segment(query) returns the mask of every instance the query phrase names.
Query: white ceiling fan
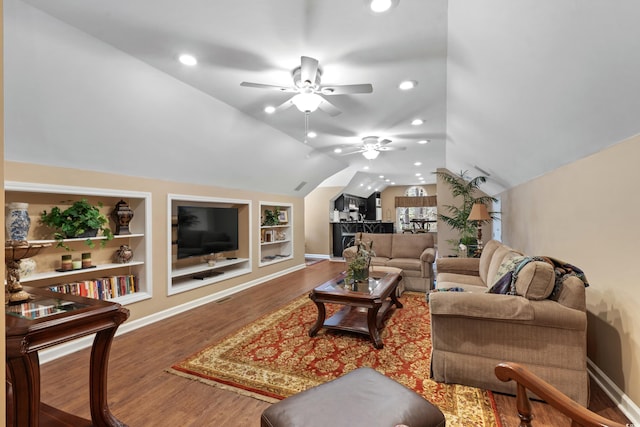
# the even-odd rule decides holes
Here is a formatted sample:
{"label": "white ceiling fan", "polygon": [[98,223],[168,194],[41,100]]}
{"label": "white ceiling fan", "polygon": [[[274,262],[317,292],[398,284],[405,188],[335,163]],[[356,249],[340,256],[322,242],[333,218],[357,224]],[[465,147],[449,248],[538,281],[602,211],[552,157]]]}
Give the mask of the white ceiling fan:
{"label": "white ceiling fan", "polygon": [[284,92],[297,93],[293,97],[276,107],[276,111],[286,109],[294,105],[301,111],[308,114],[319,108],[332,116],[340,115],[340,110],[327,100],[324,96],[365,93],[370,93],[374,90],[371,84],[335,85],[321,86],[321,77],[322,73],[320,69],[318,60],[310,57],[301,56],[301,66],[293,70],[292,75],[294,85],[289,87],[247,82],[241,82],[241,86],[265,89],[269,89]]}
{"label": "white ceiling fan", "polygon": [[370,160],[376,159],[381,152],[392,151],[402,151],[406,150],[406,147],[392,147],[388,146],[392,141],[388,139],[382,139],[376,136],[367,136],[362,138],[362,144],[356,150],[346,150],[336,151],[334,148],[334,152],[343,155],[348,155],[360,153],[367,159]]}

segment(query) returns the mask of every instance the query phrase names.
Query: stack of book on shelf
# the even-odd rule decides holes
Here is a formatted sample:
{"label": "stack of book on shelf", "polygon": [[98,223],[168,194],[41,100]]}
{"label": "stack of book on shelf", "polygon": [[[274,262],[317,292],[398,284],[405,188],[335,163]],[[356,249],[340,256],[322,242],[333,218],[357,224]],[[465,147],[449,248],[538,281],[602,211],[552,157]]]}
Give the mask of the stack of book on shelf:
{"label": "stack of book on shelf", "polygon": [[117,276],[105,277],[96,279],[56,285],[48,287],[52,291],[103,300],[107,300],[138,292],[138,280],[136,276],[132,275],[119,275]]}

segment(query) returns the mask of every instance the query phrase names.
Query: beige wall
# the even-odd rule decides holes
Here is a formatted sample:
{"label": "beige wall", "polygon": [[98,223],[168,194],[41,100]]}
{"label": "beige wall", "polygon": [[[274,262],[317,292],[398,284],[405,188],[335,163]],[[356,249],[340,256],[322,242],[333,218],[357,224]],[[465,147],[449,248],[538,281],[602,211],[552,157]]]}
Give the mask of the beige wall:
{"label": "beige wall", "polygon": [[319,255],[330,255],[332,251],[332,243],[331,235],[332,231],[330,222],[332,209],[331,210],[332,202],[341,192],[343,187],[317,187],[305,197],[304,201],[305,235],[305,253]]}
{"label": "beige wall", "polygon": [[[5,180],[24,182],[137,191],[151,192],[152,226],[152,241],[148,243],[152,251],[152,269],[153,283],[148,285],[153,289],[153,299],[127,305],[131,312],[130,321],[239,285],[288,268],[293,268],[304,264],[304,200],[299,198],[217,187],[148,179],[88,171],[12,162],[5,162]],[[170,220],[167,213],[167,197],[169,193],[185,195],[250,200],[253,206],[251,223],[252,229],[252,273],[219,282],[197,289],[181,293],[168,297],[167,246],[168,242],[167,225]],[[293,203],[294,249],[294,259],[273,264],[259,268],[259,246],[260,239],[259,216],[259,201]]]}
{"label": "beige wall", "polygon": [[543,176],[501,194],[504,242],[531,255],[548,255],[557,257],[584,269],[591,286],[587,289],[588,319],[588,356],[636,405],[640,404],[640,292],[637,265],[640,254],[640,229],[638,225],[640,200],[637,196],[639,179],[637,173],[640,156],[640,134],[601,152],[565,166]]}

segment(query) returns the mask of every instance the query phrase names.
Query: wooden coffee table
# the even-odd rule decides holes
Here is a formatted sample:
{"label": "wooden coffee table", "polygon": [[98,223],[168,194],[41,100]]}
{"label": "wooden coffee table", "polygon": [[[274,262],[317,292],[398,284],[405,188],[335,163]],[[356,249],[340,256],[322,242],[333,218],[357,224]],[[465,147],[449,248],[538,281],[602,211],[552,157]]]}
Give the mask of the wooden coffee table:
{"label": "wooden coffee table", "polygon": [[[370,277],[368,282],[358,283],[354,286],[345,283],[345,273],[313,289],[309,296],[318,308],[318,317],[315,324],[309,331],[309,336],[315,336],[322,327],[359,333],[369,336],[377,349],[383,348],[383,343],[380,337],[380,331],[384,326],[385,317],[393,305],[398,308],[403,307],[396,297],[396,289],[401,279],[400,275],[396,273],[383,273]],[[331,303],[344,305],[344,307],[331,317],[325,320],[326,314],[325,303]]]}

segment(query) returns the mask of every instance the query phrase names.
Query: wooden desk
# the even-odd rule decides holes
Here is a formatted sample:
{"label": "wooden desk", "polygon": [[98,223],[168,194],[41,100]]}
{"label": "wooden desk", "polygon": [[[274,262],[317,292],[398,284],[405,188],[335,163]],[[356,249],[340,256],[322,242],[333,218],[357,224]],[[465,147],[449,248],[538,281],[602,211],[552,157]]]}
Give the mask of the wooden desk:
{"label": "wooden desk", "polygon": [[[128,318],[130,312],[119,304],[65,294],[56,293],[43,289],[24,287],[35,298],[22,304],[5,306],[6,330],[7,404],[7,425],[24,426],[57,425],[127,427],[110,413],[107,401],[107,376],[108,358],[112,340],[119,325]],[[38,351],[62,343],[96,333],[91,353],[90,366],[90,397],[91,421],[85,420],[40,403],[40,371]]]}

